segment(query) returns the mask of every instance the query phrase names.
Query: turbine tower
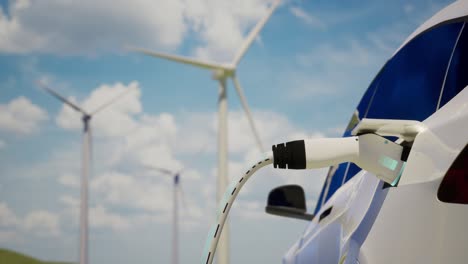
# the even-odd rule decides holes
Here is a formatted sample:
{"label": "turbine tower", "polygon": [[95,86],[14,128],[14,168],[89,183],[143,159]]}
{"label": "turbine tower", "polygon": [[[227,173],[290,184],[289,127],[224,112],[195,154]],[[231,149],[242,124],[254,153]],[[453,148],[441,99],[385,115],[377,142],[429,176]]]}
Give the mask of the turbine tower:
{"label": "turbine tower", "polygon": [[[168,60],[190,65],[201,68],[211,70],[213,74],[212,76],[214,80],[218,81],[219,85],[218,110],[218,172],[217,195],[217,202],[220,202],[228,183],[228,172],[227,163],[228,159],[227,124],[227,114],[228,110],[227,101],[227,93],[226,89],[227,79],[232,79],[234,85],[246,115],[258,147],[263,152],[265,151],[258,134],[248,105],[244,93],[236,76],[237,66],[244,55],[268,20],[280,3],[281,0],[275,0],[266,15],[256,24],[242,44],[239,50],[230,64],[223,64],[211,62],[180,56],[156,52],[140,48],[130,47],[130,49],[147,55]],[[218,264],[229,264],[229,229],[225,226],[220,242],[219,247]]]}
{"label": "turbine tower", "polygon": [[131,87],[114,98],[103,104],[95,110],[89,113],[84,110],[55,91],[48,87],[45,83],[37,82],[38,86],[51,95],[82,115],[83,129],[82,161],[82,170],[80,192],[80,243],[79,264],[89,264],[89,258],[88,243],[89,241],[88,236],[89,232],[88,225],[89,220],[88,215],[89,208],[88,207],[88,183],[92,158],[92,133],[90,123],[91,120],[94,115],[108,107],[130,91],[131,91]]}
{"label": "turbine tower", "polygon": [[178,192],[183,196],[183,192],[182,188],[180,184],[180,176],[183,169],[175,172],[167,169],[153,166],[147,166],[150,170],[155,170],[165,175],[169,176],[173,178],[173,214],[172,237],[172,257],[171,264],[179,264],[179,223],[179,217]]}

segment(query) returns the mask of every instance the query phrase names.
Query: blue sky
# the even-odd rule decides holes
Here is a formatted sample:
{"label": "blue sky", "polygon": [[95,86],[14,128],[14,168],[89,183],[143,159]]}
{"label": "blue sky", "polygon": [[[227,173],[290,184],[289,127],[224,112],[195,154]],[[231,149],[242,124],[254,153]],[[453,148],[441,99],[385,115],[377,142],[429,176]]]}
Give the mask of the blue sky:
{"label": "blue sky", "polygon": [[[223,62],[230,61],[250,28],[263,16],[270,1],[258,0],[253,1],[167,0],[116,3],[112,1],[10,1],[0,0],[0,201],[0,246],[24,252],[43,259],[76,261],[78,245],[77,204],[81,137],[79,117],[36,87],[35,80],[42,80],[76,102],[91,110],[116,94],[132,87],[136,90],[94,118],[94,172],[91,179],[91,263],[166,263],[170,261],[171,180],[146,169],[149,164],[176,169],[183,166],[187,168],[182,178],[187,204],[182,213],[181,230],[181,262],[189,263],[200,258],[208,229],[215,217],[217,84],[212,80],[210,72],[135,54],[122,49],[123,45],[134,45],[172,53]],[[407,36],[423,22],[452,1],[283,1],[239,65],[237,72],[264,142],[267,146],[290,139],[340,135],[365,89],[380,68]],[[277,263],[306,226],[305,222],[279,218],[263,213],[268,190],[285,183],[299,183],[306,189],[309,210],[313,211],[326,170],[303,172],[282,172],[266,169],[249,182],[239,197],[230,219],[232,263]],[[238,177],[258,153],[236,94],[231,84],[228,91],[230,114],[229,120],[230,178]]]}

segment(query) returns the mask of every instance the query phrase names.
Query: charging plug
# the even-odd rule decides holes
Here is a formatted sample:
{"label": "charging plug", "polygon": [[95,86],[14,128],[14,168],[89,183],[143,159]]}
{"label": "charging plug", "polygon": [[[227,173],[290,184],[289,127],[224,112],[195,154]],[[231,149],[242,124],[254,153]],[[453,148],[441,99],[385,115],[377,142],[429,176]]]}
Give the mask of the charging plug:
{"label": "charging plug", "polygon": [[272,147],[274,168],[285,169],[309,169],[326,167],[346,162],[352,162],[363,169],[372,173],[382,180],[394,186],[398,180],[404,167],[405,162],[401,159],[403,147],[383,137],[373,134],[366,134],[364,135],[341,138],[325,138],[293,141],[285,143],[277,144]]}

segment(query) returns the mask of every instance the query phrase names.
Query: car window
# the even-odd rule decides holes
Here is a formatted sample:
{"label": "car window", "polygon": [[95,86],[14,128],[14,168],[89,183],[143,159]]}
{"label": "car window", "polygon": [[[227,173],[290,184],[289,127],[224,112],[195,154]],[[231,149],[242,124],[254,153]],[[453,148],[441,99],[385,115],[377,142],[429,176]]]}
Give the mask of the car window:
{"label": "car window", "polygon": [[[468,85],[468,29],[465,29],[465,21],[437,26],[414,38],[395,54],[384,66],[371,83],[357,107],[356,112],[359,118],[400,119],[415,120],[422,121],[431,115]],[[359,172],[360,168],[353,164],[339,164],[338,169],[328,175],[315,210],[317,213],[322,204],[330,198],[339,187]],[[342,136],[349,136],[353,127],[351,124]]]}

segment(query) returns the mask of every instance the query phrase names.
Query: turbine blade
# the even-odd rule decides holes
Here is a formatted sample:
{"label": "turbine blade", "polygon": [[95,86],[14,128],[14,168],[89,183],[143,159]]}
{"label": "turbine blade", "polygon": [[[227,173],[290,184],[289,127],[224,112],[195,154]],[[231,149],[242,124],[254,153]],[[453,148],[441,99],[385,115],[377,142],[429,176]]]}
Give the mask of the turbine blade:
{"label": "turbine blade", "polygon": [[247,37],[242,44],[241,48],[240,49],[236,55],[233,61],[233,66],[237,66],[242,57],[243,57],[250,46],[264,26],[275,10],[278,6],[280,4],[281,0],[276,0],[272,5],[269,10],[267,14],[260,20],[250,32]]}
{"label": "turbine blade", "polygon": [[128,48],[128,49],[145,54],[151,56],[171,61],[173,61],[181,63],[190,65],[201,68],[213,70],[222,69],[231,70],[231,67],[224,65],[216,63],[203,61],[191,58],[175,55],[156,52],[141,48],[131,47]]}
{"label": "turbine blade", "polygon": [[175,173],[167,169],[158,167],[156,166],[150,165],[152,166],[148,165],[144,165],[149,169],[154,170],[169,176],[173,176],[174,174]]}
{"label": "turbine blade", "polygon": [[[128,88],[124,91],[112,99],[108,101],[109,102],[103,104],[92,112],[91,113],[90,115],[93,115],[103,110],[114,103],[121,98],[127,94],[131,91],[133,91],[132,87]],[[138,86],[133,86],[136,87]]]}
{"label": "turbine blade", "polygon": [[70,107],[75,110],[85,115],[87,115],[87,113],[82,109],[72,102],[67,99],[66,98],[55,91],[53,90],[45,84],[41,82],[38,81],[37,84],[43,90],[62,102]]}
{"label": "turbine blade", "polygon": [[232,79],[237,92],[244,110],[250,125],[251,129],[256,141],[257,145],[261,152],[265,152],[263,145],[255,125],[246,99],[244,95],[243,91],[238,80],[236,76],[233,76]]}

